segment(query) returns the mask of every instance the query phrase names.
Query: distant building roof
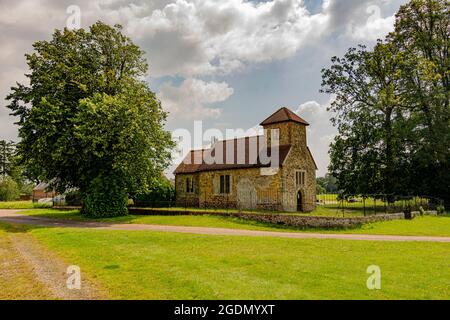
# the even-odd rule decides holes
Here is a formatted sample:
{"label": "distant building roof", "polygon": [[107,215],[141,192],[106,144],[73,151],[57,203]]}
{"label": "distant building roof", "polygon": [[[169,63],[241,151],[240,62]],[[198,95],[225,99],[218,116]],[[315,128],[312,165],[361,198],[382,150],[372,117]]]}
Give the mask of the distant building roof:
{"label": "distant building roof", "polygon": [[33,188],[33,191],[46,191],[46,190],[49,186],[49,184],[45,182],[42,182],[37,185],[37,186]]}
{"label": "distant building roof", "polygon": [[309,123],[287,108],[283,107],[284,108],[281,108],[261,123],[262,127],[263,126],[276,123],[286,122],[291,121],[303,124],[304,125],[309,126]]}
{"label": "distant building roof", "polygon": [[[250,143],[251,139],[255,139],[257,151],[259,149],[259,137],[246,137],[244,138],[220,141],[215,144],[212,149],[191,150],[185,158],[175,170],[173,174],[192,173],[206,171],[253,168],[267,168],[272,166],[271,162],[262,161],[262,156],[270,157],[274,151],[279,153],[279,166],[283,164],[291,148],[291,145],[283,145],[271,148],[265,148],[255,155],[257,159],[251,159],[252,148]],[[205,160],[210,155],[215,158],[217,150],[221,150],[221,156],[218,152],[217,157],[220,155],[223,159],[216,159],[215,163],[209,163]],[[227,148],[233,147],[231,153],[227,154]],[[239,148],[243,148],[241,151]]]}

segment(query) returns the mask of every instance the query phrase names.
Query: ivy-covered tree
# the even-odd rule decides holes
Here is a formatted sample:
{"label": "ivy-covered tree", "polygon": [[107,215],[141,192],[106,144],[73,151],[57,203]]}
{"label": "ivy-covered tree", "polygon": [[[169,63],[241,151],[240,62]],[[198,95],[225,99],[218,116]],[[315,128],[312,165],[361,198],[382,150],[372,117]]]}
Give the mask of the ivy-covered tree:
{"label": "ivy-covered tree", "polygon": [[25,56],[29,67],[29,85],[16,84],[8,98],[11,102],[8,106],[18,118],[20,143],[18,149],[22,163],[33,178],[50,182],[59,192],[78,187],[82,198],[84,213],[97,216],[107,216],[127,214],[127,198],[129,194],[141,193],[150,189],[160,176],[160,172],[167,167],[170,159],[170,150],[173,145],[170,134],[162,129],[167,115],[162,109],[159,101],[143,80],[148,68],[143,51],[122,33],[120,25],[112,27],[98,21],[87,30],[56,30],[51,40],[36,42],[33,46],[34,52]]}

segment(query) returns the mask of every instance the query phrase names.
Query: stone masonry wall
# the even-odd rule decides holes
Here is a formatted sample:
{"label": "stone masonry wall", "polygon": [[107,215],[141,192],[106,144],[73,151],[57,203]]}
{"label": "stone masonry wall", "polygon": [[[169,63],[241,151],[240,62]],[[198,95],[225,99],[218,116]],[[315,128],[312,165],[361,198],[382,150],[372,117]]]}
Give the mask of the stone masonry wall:
{"label": "stone masonry wall", "polygon": [[[224,208],[261,209],[269,208],[274,210],[278,210],[281,204],[280,193],[280,185],[281,181],[280,172],[274,175],[261,175],[261,169],[257,168],[251,168],[247,169],[210,171],[200,173],[199,184],[200,191],[199,198],[199,207]],[[229,194],[220,194],[220,175],[230,175],[231,179],[231,189]]]}
{"label": "stone masonry wall", "polygon": [[[282,171],[282,178],[284,182],[284,192],[286,196],[284,200],[284,210],[293,212],[297,210],[297,193],[300,191],[302,195],[303,205],[302,204],[303,211],[308,212],[315,210],[316,206],[316,170],[314,162],[312,160],[306,147],[294,146],[286,161]],[[296,186],[296,171],[301,170],[305,171],[305,186]]]}
{"label": "stone masonry wall", "polygon": [[[199,205],[199,176],[198,172],[193,174],[177,174],[175,178],[176,198],[176,202],[177,206],[198,207]],[[186,193],[186,178],[194,179],[194,193]]]}
{"label": "stone masonry wall", "polygon": [[[176,185],[177,201],[179,205],[184,205],[217,208],[263,209],[296,212],[297,208],[297,194],[301,191],[302,199],[302,210],[306,212],[313,211],[316,207],[316,170],[314,162],[307,148],[306,126],[293,122],[283,122],[265,126],[269,146],[271,145],[270,130],[279,129],[280,145],[290,144],[292,146],[284,165],[273,175],[261,175],[263,169],[255,168],[200,172],[193,174],[177,174],[176,179]],[[220,194],[220,175],[231,175],[231,192],[227,194]],[[297,170],[304,170],[306,174],[306,184],[302,186],[296,186],[296,174]],[[194,193],[185,193],[185,177],[193,177],[195,182]]]}

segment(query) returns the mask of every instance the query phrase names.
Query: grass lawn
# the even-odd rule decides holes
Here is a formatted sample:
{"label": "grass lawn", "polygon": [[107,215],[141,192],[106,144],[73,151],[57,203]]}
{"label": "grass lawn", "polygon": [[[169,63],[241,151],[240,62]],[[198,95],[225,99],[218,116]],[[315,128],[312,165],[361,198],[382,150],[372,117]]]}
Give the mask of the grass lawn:
{"label": "grass lawn", "polygon": [[332,233],[369,234],[417,236],[446,236],[450,237],[450,216],[430,216],[418,217],[412,220],[397,220],[373,223],[365,225],[360,228],[344,230],[334,230],[312,229],[304,230],[245,220],[237,218],[207,215],[199,216],[140,216],[130,215],[122,217],[103,219],[90,219],[80,215],[78,211],[74,210],[70,211],[60,211],[52,209],[34,209],[21,212],[23,214],[55,218],[62,218],[76,220],[99,221],[121,223],[133,223],[163,225],[193,226],[225,228],[255,230],[281,231],[290,232],[299,232],[304,231],[311,232]]}
{"label": "grass lawn", "polygon": [[[5,229],[0,228],[0,299],[46,299],[50,297],[50,293],[38,282],[36,280],[30,267],[19,254],[13,245]],[[11,227],[7,229],[11,232]]]}
{"label": "grass lawn", "polygon": [[[127,299],[423,299],[448,299],[450,295],[449,278],[450,245],[441,243],[406,243],[328,240],[310,240],[197,235],[136,231],[111,231],[53,228],[29,228],[28,232],[42,243],[62,257],[67,263],[80,266],[82,273],[86,272],[108,291],[110,298]],[[371,265],[378,265],[381,269],[381,290],[368,290],[366,286],[366,268]]]}
{"label": "grass lawn", "polygon": [[179,215],[173,216],[163,215],[145,216],[131,215],[112,218],[92,219],[79,214],[79,210],[62,211],[51,209],[35,209],[19,212],[23,214],[42,217],[67,219],[81,221],[94,221],[120,223],[146,224],[184,226],[192,226],[218,228],[226,228],[252,230],[279,231],[299,231],[295,229],[252,221],[232,217],[208,215],[187,216]]}
{"label": "grass lawn", "polygon": [[42,208],[47,208],[52,206],[45,204],[34,203],[31,201],[0,201],[0,209],[23,209]]}

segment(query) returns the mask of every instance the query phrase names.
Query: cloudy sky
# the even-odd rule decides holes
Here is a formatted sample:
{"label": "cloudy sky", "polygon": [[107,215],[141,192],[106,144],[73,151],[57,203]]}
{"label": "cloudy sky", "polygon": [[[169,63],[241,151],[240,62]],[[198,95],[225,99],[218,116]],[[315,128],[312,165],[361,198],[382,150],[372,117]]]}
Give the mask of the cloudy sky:
{"label": "cloudy sky", "polygon": [[192,131],[194,120],[203,120],[203,129],[214,128],[222,130],[237,128],[246,130],[255,126],[281,106],[287,106],[309,122],[309,145],[319,166],[319,175],[325,174],[329,161],[328,146],[336,132],[329,122],[330,116],[326,109],[331,97],[319,93],[322,68],[328,66],[331,56],[343,54],[347,48],[361,43],[369,46],[392,30],[395,12],[407,0],[275,0],[269,1],[229,0],[46,0],[0,0],[0,102],[0,139],[17,139],[17,129],[3,99],[16,81],[24,81],[24,75],[27,71],[24,54],[31,51],[31,46],[34,41],[50,38],[54,29],[60,29],[73,22],[73,4],[81,10],[81,27],[85,28],[99,19],[110,24],[123,24],[125,33],[146,51],[150,67],[148,81],[169,114],[167,127],[170,131],[181,127]]}

